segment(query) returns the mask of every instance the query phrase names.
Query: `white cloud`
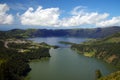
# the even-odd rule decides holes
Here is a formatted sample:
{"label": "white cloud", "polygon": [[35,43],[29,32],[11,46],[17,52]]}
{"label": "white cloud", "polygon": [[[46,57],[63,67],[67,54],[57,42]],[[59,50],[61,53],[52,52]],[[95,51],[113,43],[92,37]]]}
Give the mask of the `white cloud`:
{"label": "white cloud", "polygon": [[72,13],[72,16],[68,18],[65,18],[61,20],[60,26],[69,26],[67,27],[72,26],[88,25],[87,24],[93,25],[100,21],[101,21],[105,19],[110,15],[106,13],[100,14],[96,12],[87,12],[85,11],[85,7],[77,6],[79,7],[75,7],[71,13]]}
{"label": "white cloud", "polygon": [[13,20],[13,16],[10,14],[5,13],[9,10],[9,8],[7,4],[0,4],[0,24],[12,24]]}
{"label": "white cloud", "polygon": [[86,7],[84,6],[78,6],[74,8],[71,12],[72,15],[84,14],[84,13],[86,9]]}
{"label": "white cloud", "polygon": [[109,26],[120,26],[120,16],[116,17],[112,17],[114,18],[108,20],[104,20],[100,22],[96,23],[96,26],[104,26],[102,27]]}
{"label": "white cloud", "polygon": [[33,25],[48,26],[54,26],[58,24],[58,19],[60,14],[59,9],[60,8],[51,8],[43,9],[40,5],[34,12],[34,10],[31,6],[25,13],[20,16],[21,22],[23,25]]}
{"label": "white cloud", "polygon": [[50,8],[44,9],[40,6],[35,10],[31,7],[24,13],[21,15],[20,16],[21,23],[24,25],[32,25],[45,26],[58,27],[62,26],[63,27],[78,26],[85,25],[89,25],[104,26],[119,25],[120,25],[120,17],[114,17],[110,20],[108,20],[106,19],[110,16],[109,15],[108,13],[103,13],[101,14],[97,12],[88,12],[86,11],[86,7],[82,6],[78,6],[73,9],[70,13],[72,14],[68,16],[70,17],[66,17],[60,18],[60,9],[58,8]]}

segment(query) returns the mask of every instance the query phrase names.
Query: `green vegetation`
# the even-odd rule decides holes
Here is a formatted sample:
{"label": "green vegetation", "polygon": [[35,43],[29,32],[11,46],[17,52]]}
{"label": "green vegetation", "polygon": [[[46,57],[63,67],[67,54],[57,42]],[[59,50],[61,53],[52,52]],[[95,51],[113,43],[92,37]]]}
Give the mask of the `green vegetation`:
{"label": "green vegetation", "polygon": [[117,33],[113,35],[106,38],[92,41],[85,42],[81,44],[74,44],[70,47],[73,49],[82,54],[86,56],[93,57],[95,57],[103,60],[114,65],[118,67],[120,67],[120,33]]}
{"label": "green vegetation", "polygon": [[115,33],[120,32],[120,27],[116,26],[112,26],[114,27],[100,28],[84,29],[58,29],[60,30],[56,29],[57,30],[53,29],[26,29],[28,30],[15,29],[7,31],[0,31],[0,37],[1,39],[6,38],[21,38],[36,37],[84,37],[85,39],[85,37],[89,38],[87,37],[92,38],[103,38],[107,36],[111,35]]}
{"label": "green vegetation", "polygon": [[[109,28],[104,28],[86,29],[76,29],[58,30],[51,30],[41,29],[35,30],[37,29],[31,29],[25,30],[15,29],[7,31],[0,31],[0,80],[24,80],[24,78],[31,69],[28,63],[30,61],[36,59],[40,59],[44,57],[50,57],[49,50],[51,47],[56,48],[58,48],[58,46],[51,46],[45,43],[39,43],[41,44],[34,43],[30,41],[24,40],[24,38],[35,37],[49,37],[53,36],[62,37],[85,37],[96,38],[100,38],[105,37],[114,33],[116,34],[106,38],[92,41],[85,42],[82,44],[77,44],[66,42],[61,42],[59,43],[68,44],[72,44],[71,48],[75,50],[80,53],[84,54],[85,56],[92,57],[96,57],[114,65],[118,67],[120,67],[120,33],[117,33],[115,32],[119,32],[120,30],[120,28],[118,27],[113,27]],[[115,77],[116,79],[116,80],[120,78],[116,77]],[[117,76],[119,73],[114,74]],[[97,73],[99,74],[99,70]],[[101,77],[100,79],[102,79]]]}
{"label": "green vegetation", "polygon": [[110,75],[103,77],[102,77],[97,80],[120,80],[120,71],[116,71],[118,72],[111,73]]}
{"label": "green vegetation", "polygon": [[96,79],[98,79],[102,77],[101,71],[100,70],[96,70],[95,75],[96,73]]}
{"label": "green vegetation", "polygon": [[17,39],[10,39],[6,40],[0,40],[0,80],[23,80],[24,78],[31,69],[28,63],[30,61],[36,59],[40,59],[44,57],[50,57],[49,51],[50,47],[50,46],[46,44],[46,45],[34,43],[30,41]]}
{"label": "green vegetation", "polygon": [[32,37],[32,34],[36,31],[38,30],[34,29],[29,29],[25,30],[17,29],[12,29],[14,30],[4,31],[0,31],[0,39],[4,39],[15,38],[25,38]]}
{"label": "green vegetation", "polygon": [[70,45],[75,44],[75,43],[63,41],[59,41],[59,43],[64,44],[69,44]]}
{"label": "green vegetation", "polygon": [[97,51],[92,51],[90,52],[84,52],[84,56],[90,57],[95,56],[95,52]]}
{"label": "green vegetation", "polygon": [[51,46],[45,43],[35,43],[31,41],[25,40],[25,38],[31,37],[35,37],[31,35],[38,30],[34,29],[29,29],[25,30],[17,29],[12,29],[14,30],[4,31],[0,31],[0,80],[23,80],[24,78],[31,69],[28,63],[30,61],[36,59],[36,60],[38,59],[42,59],[44,57],[50,57],[49,50],[51,47],[56,48],[58,48],[58,46]]}
{"label": "green vegetation", "polygon": [[44,42],[40,43],[40,45],[41,45],[48,48],[59,48],[59,46],[53,45],[49,45]]}

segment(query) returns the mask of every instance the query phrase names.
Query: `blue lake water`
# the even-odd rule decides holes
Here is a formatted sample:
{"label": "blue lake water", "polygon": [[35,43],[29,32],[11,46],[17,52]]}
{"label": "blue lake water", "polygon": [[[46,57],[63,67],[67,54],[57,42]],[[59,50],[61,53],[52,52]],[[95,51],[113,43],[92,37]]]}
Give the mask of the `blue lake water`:
{"label": "blue lake water", "polygon": [[89,39],[87,38],[81,38],[67,37],[51,37],[41,38],[37,37],[39,38],[30,38],[28,39],[38,43],[45,42],[48,44],[53,45],[57,45],[63,47],[68,47],[69,45],[62,44],[58,43],[61,41],[65,41],[74,43],[78,43],[78,44],[87,40]]}

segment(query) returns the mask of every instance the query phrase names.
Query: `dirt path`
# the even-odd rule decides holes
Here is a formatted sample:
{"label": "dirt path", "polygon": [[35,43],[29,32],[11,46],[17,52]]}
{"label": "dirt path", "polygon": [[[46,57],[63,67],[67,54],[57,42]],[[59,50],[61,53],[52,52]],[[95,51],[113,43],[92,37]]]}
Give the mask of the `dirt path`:
{"label": "dirt path", "polygon": [[8,46],[8,42],[6,41],[5,40],[4,47],[6,48],[10,48]]}

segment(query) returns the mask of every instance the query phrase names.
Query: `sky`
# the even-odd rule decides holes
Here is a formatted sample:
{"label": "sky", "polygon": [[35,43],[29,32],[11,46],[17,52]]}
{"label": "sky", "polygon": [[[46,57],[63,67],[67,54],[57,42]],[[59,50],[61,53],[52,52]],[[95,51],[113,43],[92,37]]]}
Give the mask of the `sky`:
{"label": "sky", "polygon": [[0,0],[0,29],[10,29],[17,28],[24,29],[29,28],[52,29],[60,29],[77,28],[92,28],[101,27],[116,26],[120,26],[120,0]]}

